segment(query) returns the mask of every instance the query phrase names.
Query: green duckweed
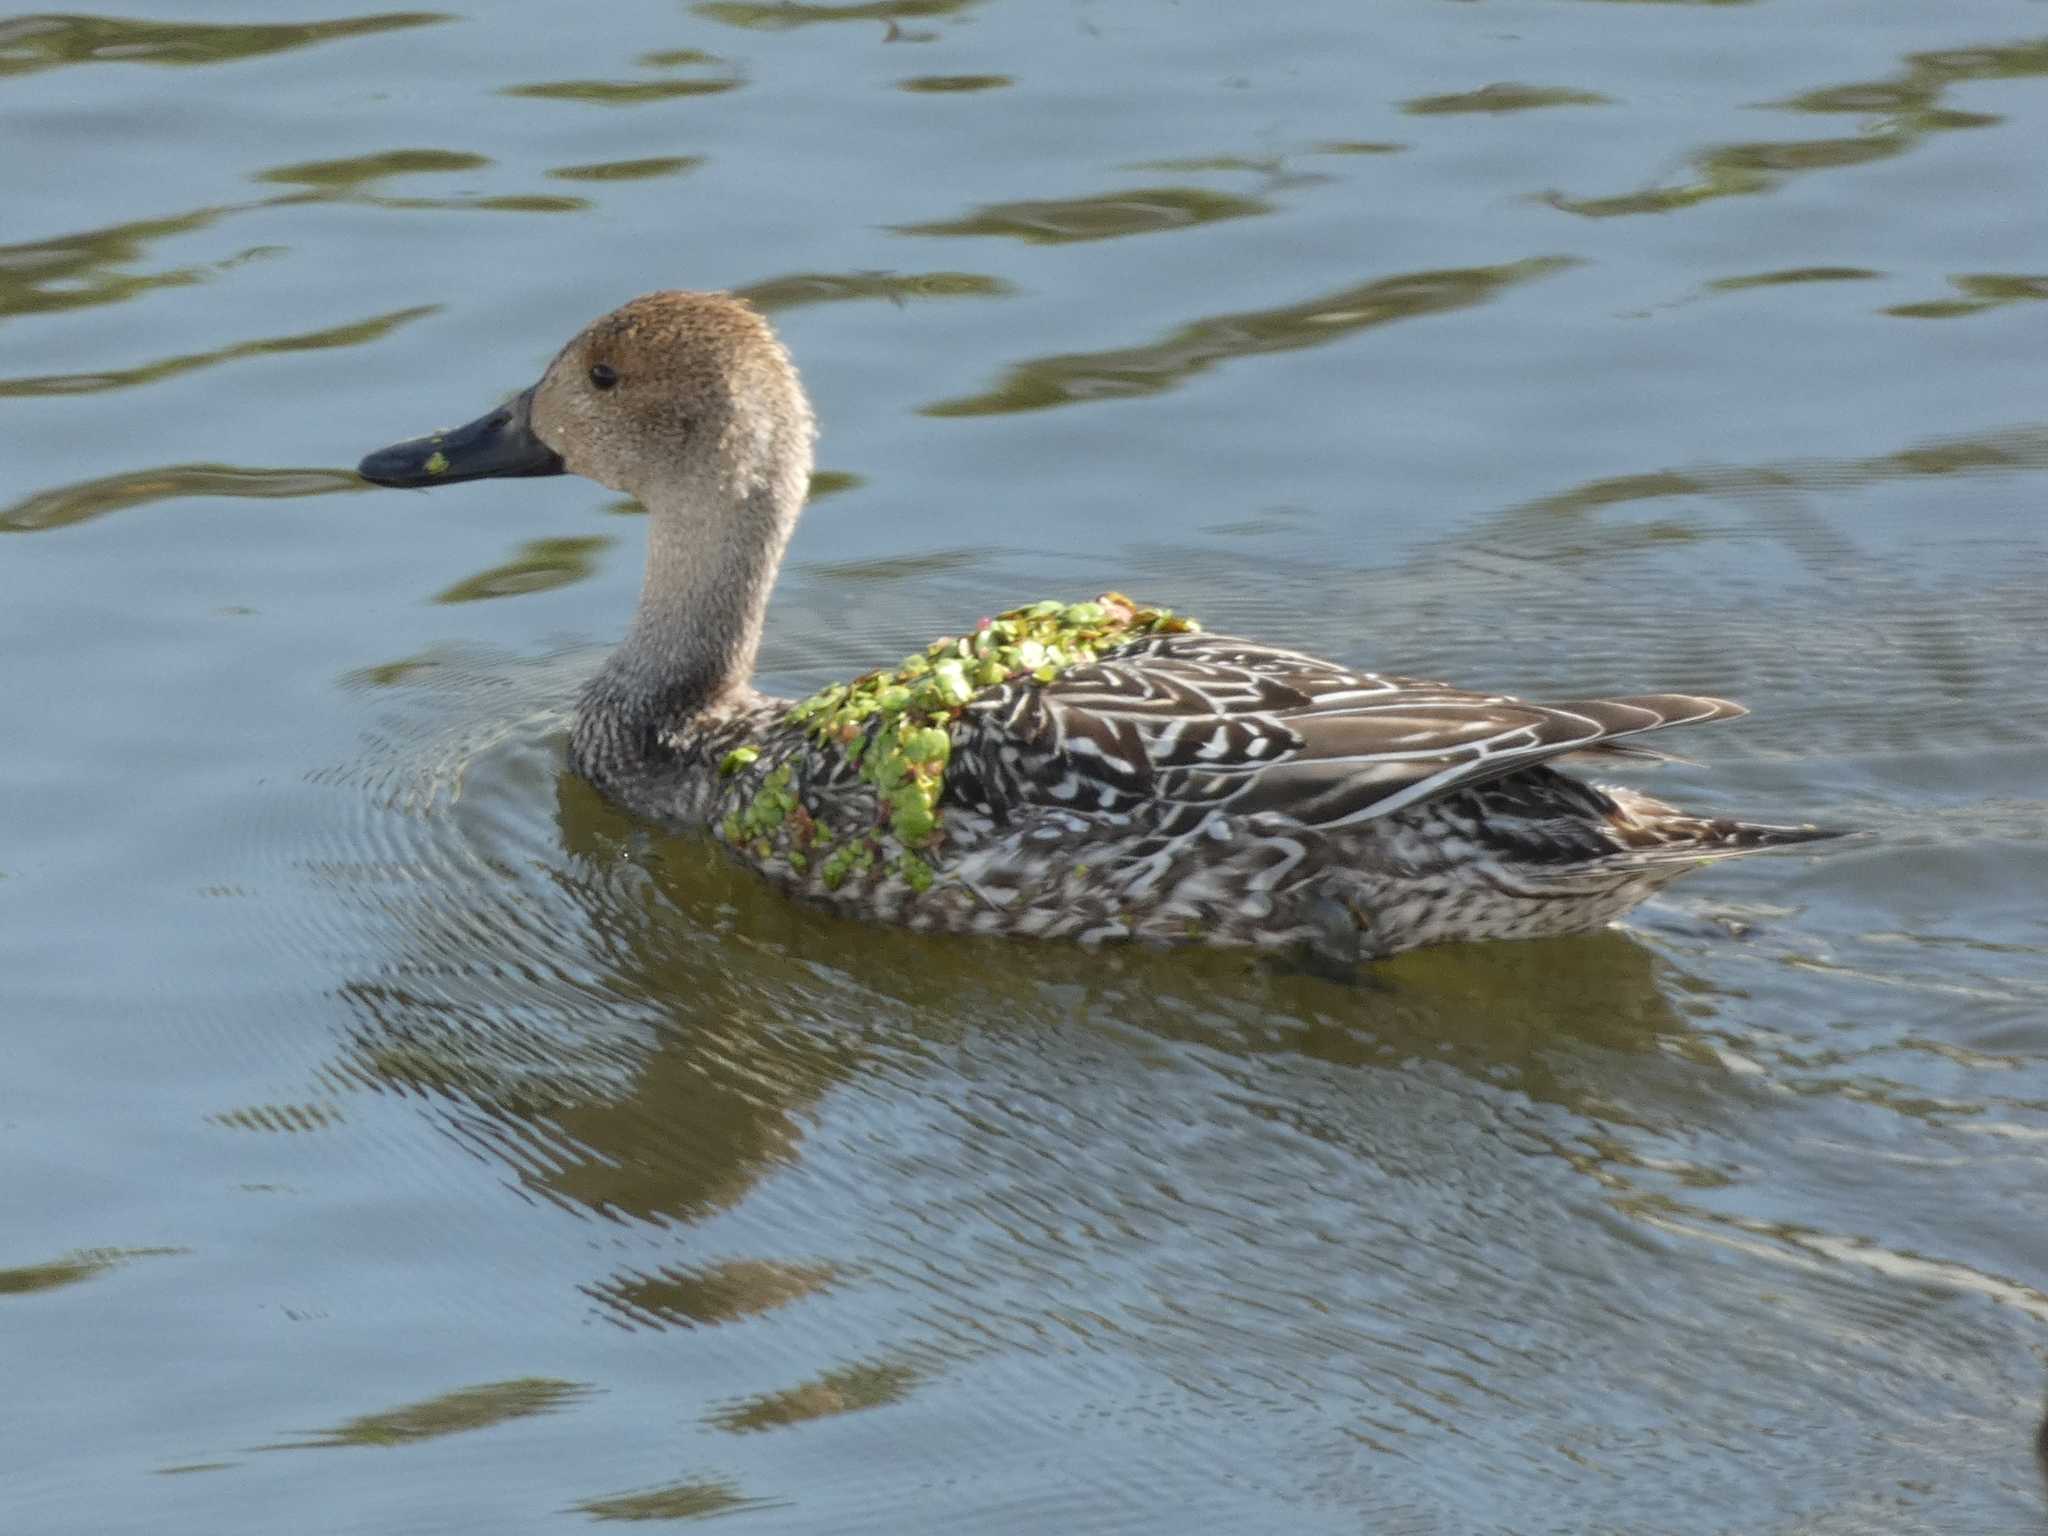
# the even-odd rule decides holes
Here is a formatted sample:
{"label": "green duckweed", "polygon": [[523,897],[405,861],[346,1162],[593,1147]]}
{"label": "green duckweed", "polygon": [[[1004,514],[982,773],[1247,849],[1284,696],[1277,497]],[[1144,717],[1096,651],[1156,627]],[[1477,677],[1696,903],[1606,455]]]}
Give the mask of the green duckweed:
{"label": "green duckweed", "polygon": [[[1141,606],[1112,592],[1092,602],[1041,601],[985,620],[969,635],[941,639],[897,666],[826,688],[795,705],[786,719],[803,728],[817,747],[837,747],[874,789],[899,853],[891,868],[918,891],[928,889],[936,876],[920,853],[939,846],[944,834],[939,804],[951,747],[950,727],[977,692],[1028,677],[1045,684],[1064,671],[1144,635],[1195,631],[1199,625],[1168,610]],[[769,773],[745,808],[726,817],[719,830],[726,841],[767,857],[780,842],[801,870],[817,859],[819,879],[834,890],[850,875],[868,874],[881,850],[874,838],[858,837],[835,844],[830,831],[811,818],[789,787],[791,767],[786,763]],[[760,749],[745,745],[725,755],[720,771],[729,777],[751,766]]]}

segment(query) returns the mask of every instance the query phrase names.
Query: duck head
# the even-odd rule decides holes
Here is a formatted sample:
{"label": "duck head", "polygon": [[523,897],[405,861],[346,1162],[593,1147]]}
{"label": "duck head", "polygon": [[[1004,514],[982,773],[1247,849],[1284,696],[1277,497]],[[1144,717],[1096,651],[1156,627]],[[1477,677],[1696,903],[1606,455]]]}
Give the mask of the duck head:
{"label": "duck head", "polygon": [[728,294],[667,291],[642,296],[590,324],[563,348],[533,387],[464,426],[402,441],[367,455],[358,468],[363,478],[384,486],[427,488],[484,478],[576,474],[642,499],[653,510],[661,502],[710,496],[736,504],[796,472],[808,479],[813,429],[811,412],[788,356],[760,314]]}

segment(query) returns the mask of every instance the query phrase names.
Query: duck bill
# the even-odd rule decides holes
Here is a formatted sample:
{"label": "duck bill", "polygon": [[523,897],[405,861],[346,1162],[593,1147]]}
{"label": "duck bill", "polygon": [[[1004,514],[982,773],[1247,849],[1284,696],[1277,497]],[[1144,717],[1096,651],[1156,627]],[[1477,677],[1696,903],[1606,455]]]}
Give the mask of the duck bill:
{"label": "duck bill", "polygon": [[358,474],[377,485],[406,488],[420,488],[485,478],[552,475],[564,473],[563,459],[536,436],[531,425],[532,389],[528,389],[507,404],[461,427],[397,443],[367,455],[358,466]]}

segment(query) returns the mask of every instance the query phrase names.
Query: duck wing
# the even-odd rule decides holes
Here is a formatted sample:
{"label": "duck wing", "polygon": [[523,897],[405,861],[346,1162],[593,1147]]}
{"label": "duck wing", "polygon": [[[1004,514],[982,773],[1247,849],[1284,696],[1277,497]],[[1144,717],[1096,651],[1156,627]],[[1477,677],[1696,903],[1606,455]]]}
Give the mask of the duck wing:
{"label": "duck wing", "polygon": [[1426,681],[1352,670],[1312,656],[1227,636],[1191,633],[1149,636],[1042,683],[1023,678],[979,693],[964,709],[947,774],[946,799],[1000,817],[1032,807],[1124,815],[1146,807],[1190,828],[1216,810],[1236,816],[1271,814],[1317,829],[1335,830],[1570,754],[1639,755],[1616,739],[1666,727],[1741,716],[1744,707],[1715,697],[1659,694],[1541,704]]}

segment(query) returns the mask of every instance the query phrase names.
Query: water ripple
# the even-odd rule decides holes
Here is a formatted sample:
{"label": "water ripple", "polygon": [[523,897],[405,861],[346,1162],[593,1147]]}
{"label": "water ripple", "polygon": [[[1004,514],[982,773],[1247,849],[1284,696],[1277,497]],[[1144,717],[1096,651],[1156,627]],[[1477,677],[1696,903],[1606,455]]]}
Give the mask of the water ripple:
{"label": "water ripple", "polygon": [[202,66],[231,63],[319,43],[458,20],[448,13],[398,12],[299,24],[227,24],[173,23],[79,15],[31,15],[0,20],[0,77],[33,73],[60,66],[93,63],[148,64],[162,66]]}
{"label": "water ripple", "polygon": [[581,1501],[572,1508],[598,1521],[670,1521],[710,1518],[746,1510],[767,1510],[787,1507],[789,1500],[746,1496],[730,1480],[698,1478]]}
{"label": "water ripple", "polygon": [[353,472],[319,468],[264,469],[216,464],[184,464],[161,466],[95,478],[40,491],[0,509],[0,533],[43,532],[80,524],[127,508],[187,497],[244,497],[262,499],[286,499],[340,493],[358,493],[368,488]]}
{"label": "water ripple", "polygon": [[114,270],[139,260],[153,241],[204,230],[239,207],[215,205],[177,216],[134,221],[60,237],[0,247],[0,318],[59,312],[126,301],[156,289],[183,287],[201,283],[221,268],[217,265],[191,265],[142,274]]}
{"label": "water ripple", "polygon": [[948,271],[908,274],[876,271],[846,274],[796,273],[754,282],[733,291],[766,312],[779,312],[819,303],[876,300],[897,304],[933,299],[1006,297],[1017,291],[1013,285],[999,278],[981,274]]}
{"label": "water ripple", "polygon": [[1866,165],[1904,155],[1935,133],[1995,126],[1999,118],[1944,108],[1940,100],[1953,85],[1980,80],[2034,78],[2048,75],[2048,39],[1910,54],[1901,77],[1816,89],[1777,104],[1784,109],[1814,114],[1852,114],[1867,119],[1852,137],[1757,141],[1718,145],[1695,156],[1696,176],[1678,185],[1602,197],[1574,197],[1552,191],[1544,199],[1562,211],[1597,218],[1677,211],[1725,197],[1755,195],[1772,191],[1785,175]]}
{"label": "water ripple", "polygon": [[774,32],[794,29],[821,23],[879,21],[893,26],[901,21],[935,19],[954,16],[970,9],[979,0],[856,0],[852,3],[822,3],[818,0],[769,0],[765,3],[752,3],[748,0],[702,0],[691,7],[693,14],[742,29]]}
{"label": "water ripple", "polygon": [[560,1411],[591,1393],[590,1385],[546,1378],[529,1377],[464,1387],[392,1409],[358,1415],[331,1429],[301,1440],[257,1448],[264,1450],[289,1450],[404,1446],[449,1435],[478,1431],[516,1420]]}
{"label": "water ripple", "polygon": [[1115,350],[1039,358],[1011,366],[998,386],[980,395],[943,400],[921,408],[924,415],[942,417],[1000,414],[1108,399],[1126,399],[1161,394],[1225,361],[1316,346],[1391,322],[1457,310],[1487,302],[1513,286],[1553,274],[1574,264],[1570,258],[1552,256],[1493,266],[1409,273],[1380,279],[1284,307],[1208,317],[1186,324],[1158,342]]}
{"label": "water ripple", "polygon": [[1610,98],[1594,92],[1562,87],[1542,87],[1502,81],[1472,91],[1412,98],[1400,104],[1405,113],[1418,116],[1481,114],[1489,115],[1565,106],[1595,106],[1612,104]]}
{"label": "water ripple", "polygon": [[297,334],[242,342],[200,353],[181,355],[123,369],[0,379],[0,398],[26,398],[88,394],[141,386],[237,360],[359,345],[377,341],[413,321],[439,312],[442,306],[435,304],[409,307],[350,323]]}
{"label": "water ripple", "polygon": [[1057,245],[1184,229],[1224,220],[1260,215],[1272,211],[1271,205],[1259,200],[1182,187],[1154,187],[1065,199],[1026,200],[985,205],[958,219],[893,226],[898,234],[943,237],[1010,237],[1034,244]]}
{"label": "water ripple", "polygon": [[614,161],[551,168],[547,174],[554,178],[578,181],[615,181],[644,180],[686,173],[703,166],[704,158],[695,156],[666,156]]}
{"label": "water ripple", "polygon": [[526,540],[511,559],[451,585],[432,598],[438,604],[456,604],[549,591],[587,579],[595,572],[597,555],[616,541],[607,536],[577,535]]}

